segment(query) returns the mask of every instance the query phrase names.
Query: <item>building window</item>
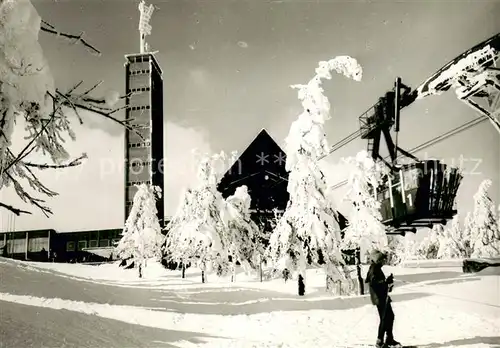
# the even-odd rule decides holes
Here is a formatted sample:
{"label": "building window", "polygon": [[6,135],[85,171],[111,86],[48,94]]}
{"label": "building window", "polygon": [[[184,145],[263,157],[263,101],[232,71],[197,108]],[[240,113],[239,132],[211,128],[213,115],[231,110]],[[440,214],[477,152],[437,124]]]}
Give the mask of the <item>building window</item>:
{"label": "building window", "polygon": [[133,106],[128,109],[132,111],[138,110],[142,110],[144,109],[149,110],[151,108],[150,105],[144,105],[140,106]]}
{"label": "building window", "polygon": [[[151,183],[151,181],[149,180],[147,181],[135,181],[129,182],[128,181],[127,186],[132,187],[136,185],[147,184],[145,185],[150,185]],[[131,205],[134,203],[132,202],[127,202],[127,205]]]}
{"label": "building window", "polygon": [[137,110],[131,111],[133,110],[128,110],[127,115],[127,119],[133,121],[133,123],[140,123],[140,121],[143,123],[147,123],[147,125],[150,121],[151,115],[151,110],[141,109],[143,110]]}
{"label": "building window", "polygon": [[17,253],[24,253],[25,251],[26,243],[26,239],[22,238],[24,239],[14,239],[8,240],[8,248],[9,252],[14,254]]}
{"label": "building window", "polygon": [[143,70],[139,70],[133,71],[130,72],[130,75],[137,75],[144,74],[148,74],[152,71],[144,69]]}
{"label": "building window", "polygon": [[86,248],[87,248],[87,241],[85,240],[82,240],[78,241],[78,250],[82,250]]}
{"label": "building window", "polygon": [[134,161],[129,164],[130,167],[140,167],[149,166],[151,165],[151,161]]}
{"label": "building window", "polygon": [[28,242],[28,252],[39,252],[43,249],[48,249],[48,237],[39,237],[35,238],[30,238]]}
{"label": "building window", "polygon": [[131,92],[145,92],[150,91],[150,87],[144,87],[140,88],[133,88],[128,90],[129,94]]}
{"label": "building window", "polygon": [[66,251],[71,252],[75,250],[75,242],[73,241],[68,241],[66,245]]}
{"label": "building window", "polygon": [[109,239],[101,239],[99,242],[99,247],[108,247],[109,245]]}
{"label": "building window", "polygon": [[128,148],[146,148],[151,146],[151,142],[149,141],[144,141],[146,142],[130,143],[128,144]]}
{"label": "building window", "polygon": [[92,248],[96,248],[98,245],[98,241],[96,240],[90,240],[89,243],[89,247]]}

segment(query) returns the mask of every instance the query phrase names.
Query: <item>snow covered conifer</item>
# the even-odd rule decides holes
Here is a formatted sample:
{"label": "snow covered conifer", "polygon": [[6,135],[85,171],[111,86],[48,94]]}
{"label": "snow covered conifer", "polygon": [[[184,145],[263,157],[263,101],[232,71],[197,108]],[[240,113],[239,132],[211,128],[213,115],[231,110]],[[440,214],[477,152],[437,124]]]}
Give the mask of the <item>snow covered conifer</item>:
{"label": "snow covered conifer", "polygon": [[456,244],[453,239],[452,236],[454,226],[443,228],[442,234],[439,239],[438,243],[438,247],[437,258],[440,259],[446,259],[458,257],[459,253]]}
{"label": "snow covered conifer", "polygon": [[496,257],[500,256],[500,233],[495,213],[495,207],[493,202],[487,192],[492,183],[488,178],[481,183],[477,192],[474,196],[474,208],[470,220],[469,220],[471,232],[471,240],[473,247],[472,257]]}
{"label": "snow covered conifer", "polygon": [[428,259],[436,259],[438,253],[440,242],[440,237],[442,239],[444,227],[440,224],[435,224],[429,232],[428,236],[423,239],[417,249],[417,253],[421,258]]}
{"label": "snow covered conifer", "polygon": [[198,166],[198,184],[186,191],[176,213],[166,229],[168,230],[164,252],[169,261],[196,264],[202,272],[202,282],[206,282],[206,272],[215,268],[219,274],[227,271],[228,265],[227,249],[229,240],[227,224],[221,216],[221,212],[224,207],[224,201],[217,189],[217,184],[223,174],[220,163],[224,161],[224,153],[212,156],[202,156]]}
{"label": "snow covered conifer", "polygon": [[497,219],[497,224],[499,231],[500,229],[500,205],[498,206]]}
{"label": "snow covered conifer", "polygon": [[291,88],[299,88],[298,97],[302,103],[304,110],[292,124],[286,140],[286,170],[290,172],[287,190],[290,195],[286,210],[279,220],[270,238],[270,255],[278,268],[285,266],[288,271],[297,271],[299,295],[304,295],[305,289],[305,271],[308,263],[318,263],[322,261],[326,266],[326,273],[333,278],[341,279],[338,266],[343,263],[342,256],[340,252],[340,231],[336,218],[336,213],[330,201],[325,197],[327,188],[326,180],[317,163],[319,158],[328,153],[329,149],[324,130],[324,124],[330,117],[330,102],[324,94],[321,85],[323,79],[332,79],[330,72],[334,70],[358,81],[361,79],[362,69],[354,58],[341,56],[328,61],[320,62],[315,75],[306,85],[295,85]]}
{"label": "snow covered conifer", "polygon": [[373,249],[384,251],[388,251],[388,242],[385,226],[381,223],[382,217],[380,211],[380,203],[376,197],[376,191],[383,179],[388,173],[387,169],[384,165],[374,161],[364,149],[355,156],[343,160],[350,168],[350,175],[348,181],[349,190],[344,198],[351,202],[353,206],[348,218],[349,224],[345,230],[343,244],[346,249],[360,248],[369,253]]}
{"label": "snow covered conifer", "polygon": [[402,263],[405,259],[407,250],[406,249],[405,237],[397,235],[392,235],[387,237],[388,245],[387,243],[387,248],[389,256],[389,261],[388,259],[390,265],[398,265]]}
{"label": "snow covered conifer", "polygon": [[232,262],[233,281],[234,281],[236,268],[236,262],[239,262],[246,270],[255,269],[260,259],[258,244],[260,235],[258,226],[251,220],[250,211],[251,198],[248,192],[247,186],[244,185],[236,188],[235,193],[226,199],[226,205],[223,210],[224,220],[228,225],[228,254],[231,258]]}
{"label": "snow covered conifer", "polygon": [[161,189],[156,186],[143,184],[136,186],[138,189],[134,197],[132,208],[126,221],[122,236],[116,248],[115,252],[121,260],[130,260],[134,262],[134,266],[139,270],[139,277],[142,277],[142,268],[147,265],[147,260],[153,258],[160,259],[161,255],[161,247],[164,241],[164,238],[157,214],[156,201],[161,198]]}
{"label": "snow covered conifer", "polygon": [[444,231],[444,238],[442,239],[439,247],[438,256],[442,258],[446,257],[455,258],[455,257],[462,258],[470,257],[471,253],[470,236],[467,232],[469,230],[461,227],[460,224],[459,214],[456,214],[450,223]]}

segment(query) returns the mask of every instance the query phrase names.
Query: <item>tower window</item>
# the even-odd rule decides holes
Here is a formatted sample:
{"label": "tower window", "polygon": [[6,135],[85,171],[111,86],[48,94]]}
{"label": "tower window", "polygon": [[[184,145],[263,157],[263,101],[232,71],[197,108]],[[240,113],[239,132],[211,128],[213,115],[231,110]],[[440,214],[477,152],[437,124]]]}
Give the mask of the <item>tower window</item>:
{"label": "tower window", "polygon": [[[149,180],[145,181],[135,181],[129,182],[128,181],[127,186],[130,187],[137,185],[145,184],[150,185],[151,183],[151,181]],[[130,203],[130,205],[134,202],[128,202],[127,205]]]}
{"label": "tower window", "polygon": [[150,109],[150,105],[144,105],[142,106],[134,106],[130,107],[131,112],[132,111],[137,110],[147,109]]}
{"label": "tower window", "polygon": [[145,166],[147,166],[151,165],[151,161],[135,161],[128,164],[132,167]]}
{"label": "tower window", "polygon": [[128,144],[128,148],[144,148],[152,146],[150,141],[146,141],[144,142],[132,143]]}
{"label": "tower window", "polygon": [[149,74],[151,73],[151,70],[142,69],[142,70],[131,71],[130,74],[131,75]]}
{"label": "tower window", "polygon": [[145,92],[150,91],[150,87],[144,87],[140,88],[132,88],[128,90],[128,93],[133,92]]}

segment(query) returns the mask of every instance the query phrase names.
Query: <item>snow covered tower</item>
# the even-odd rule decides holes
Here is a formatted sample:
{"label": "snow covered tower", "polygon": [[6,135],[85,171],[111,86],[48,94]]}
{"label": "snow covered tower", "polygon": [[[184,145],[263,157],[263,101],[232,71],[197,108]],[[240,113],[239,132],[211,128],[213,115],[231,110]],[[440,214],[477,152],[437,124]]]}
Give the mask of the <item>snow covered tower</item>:
{"label": "snow covered tower", "polygon": [[[125,64],[126,78],[125,83],[128,107],[125,116],[134,130],[125,130],[125,220],[128,216],[137,190],[135,186],[143,183],[158,186],[162,189],[162,198],[164,194],[164,177],[163,164],[164,160],[163,145],[163,84],[162,71],[155,57],[152,53],[147,52],[147,45],[144,40],[145,35],[149,34],[151,30],[148,21],[153,10],[152,4],[147,8],[142,1],[139,6],[141,14],[139,29],[141,35],[140,46],[140,53],[127,55]],[[164,221],[164,198],[157,201],[158,217],[163,227]]]}

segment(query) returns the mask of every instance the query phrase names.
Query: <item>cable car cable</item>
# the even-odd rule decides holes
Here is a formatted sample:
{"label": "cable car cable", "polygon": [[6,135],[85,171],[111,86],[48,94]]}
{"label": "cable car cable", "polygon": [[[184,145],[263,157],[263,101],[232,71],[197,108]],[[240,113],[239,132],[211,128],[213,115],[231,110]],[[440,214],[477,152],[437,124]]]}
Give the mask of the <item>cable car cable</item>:
{"label": "cable car cable", "polygon": [[[488,117],[481,116],[473,120],[467,122],[449,131],[427,141],[419,145],[408,151],[411,153],[420,151],[428,147],[438,143],[450,137],[463,131],[473,127],[484,121],[488,120]],[[331,189],[336,189],[347,184],[348,180],[344,180],[332,186]],[[385,159],[389,158],[388,155]]]}
{"label": "cable car cable", "polygon": [[329,151],[325,154],[321,156],[317,159],[318,161],[331,154],[339,149],[344,146],[348,144],[361,136],[361,130],[358,130],[350,134],[333,145],[331,147]]}

